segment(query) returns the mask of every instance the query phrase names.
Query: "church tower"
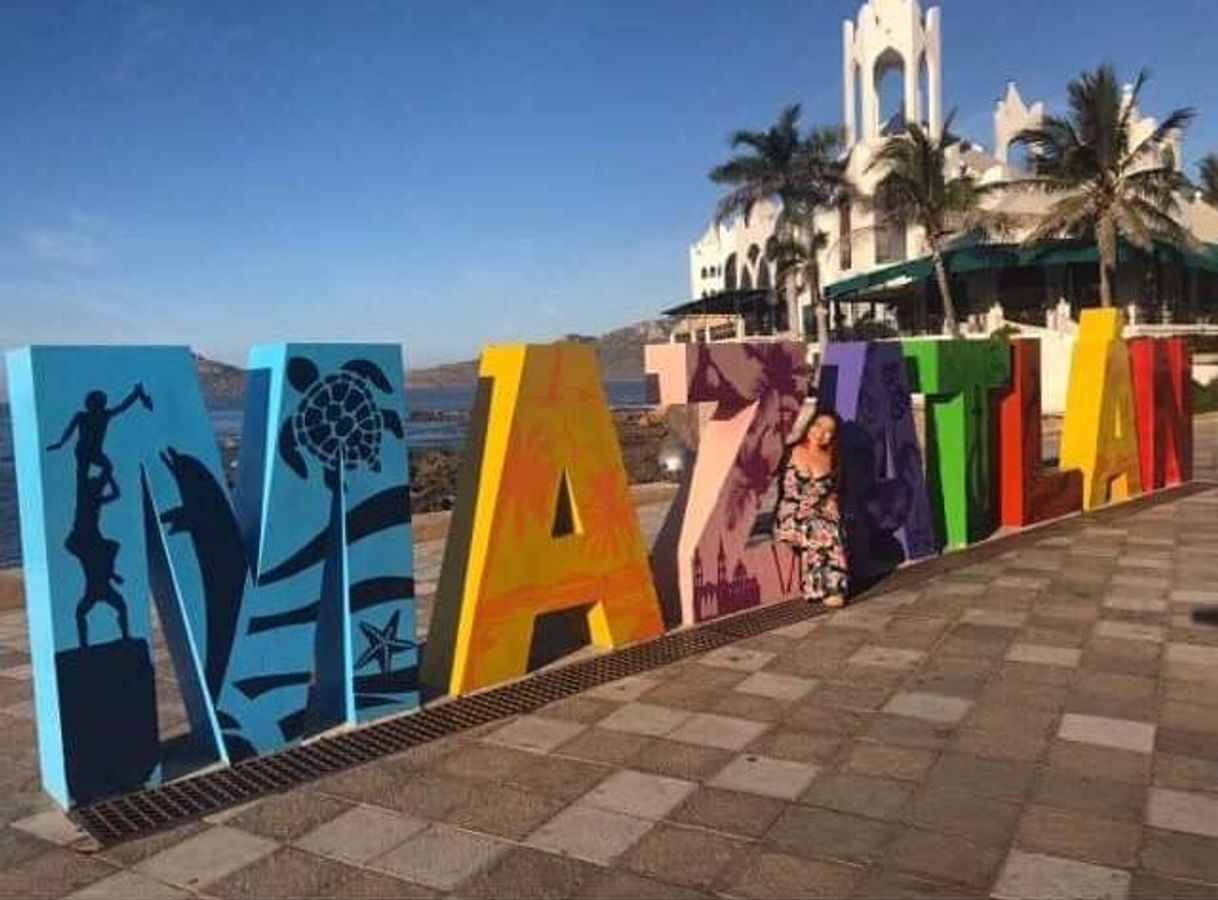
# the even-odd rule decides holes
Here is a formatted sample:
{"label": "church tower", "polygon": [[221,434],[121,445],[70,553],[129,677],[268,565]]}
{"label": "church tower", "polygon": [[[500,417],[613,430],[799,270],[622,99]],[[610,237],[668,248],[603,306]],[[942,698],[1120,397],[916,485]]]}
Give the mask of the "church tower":
{"label": "church tower", "polygon": [[902,113],[906,121],[924,123],[934,135],[942,129],[941,16],[939,7],[930,8],[924,15],[918,0],[868,0],[859,11],[856,21],[846,20],[843,29],[844,121],[847,146],[879,140],[885,123],[881,121],[880,84],[888,72],[895,70],[901,74],[903,86]]}

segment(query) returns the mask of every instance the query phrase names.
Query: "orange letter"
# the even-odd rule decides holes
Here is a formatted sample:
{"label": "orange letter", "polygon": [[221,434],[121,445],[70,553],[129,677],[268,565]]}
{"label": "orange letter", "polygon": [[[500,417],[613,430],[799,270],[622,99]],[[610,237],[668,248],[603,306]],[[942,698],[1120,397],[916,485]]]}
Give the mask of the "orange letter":
{"label": "orange letter", "polygon": [[579,343],[549,345],[499,345],[484,349],[470,438],[437,591],[435,608],[423,665],[423,682],[458,695],[522,676],[529,670],[537,618],[548,613],[579,610],[584,614],[591,643],[608,649],[658,635],[663,626],[643,543],[628,490],[617,435],[604,397],[593,348]]}

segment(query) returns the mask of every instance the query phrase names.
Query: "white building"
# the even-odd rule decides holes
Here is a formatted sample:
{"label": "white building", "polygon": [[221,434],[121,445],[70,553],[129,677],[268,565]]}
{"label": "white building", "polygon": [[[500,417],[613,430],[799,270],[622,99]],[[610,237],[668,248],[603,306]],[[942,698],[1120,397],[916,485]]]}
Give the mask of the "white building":
{"label": "white building", "polygon": [[[854,20],[843,22],[843,128],[848,156],[847,173],[862,195],[872,196],[884,172],[866,170],[888,134],[915,120],[938,135],[945,120],[942,74],[941,9],[922,10],[918,0],[867,0]],[[929,250],[918,226],[892,225],[883,210],[857,204],[816,214],[816,227],[830,238],[818,261],[834,327],[858,327],[869,321],[878,330],[935,331],[939,315],[937,293],[924,260]],[[773,233],[777,210],[772,204],[759,204],[747,224],[740,219],[710,226],[689,250],[691,302],[667,312],[680,318],[675,340],[715,340],[791,332],[812,337],[811,296],[801,296],[802,319],[789,329],[785,309],[776,292],[774,264],[766,259],[766,246]],[[1005,257],[998,258],[996,244],[959,267],[952,279],[958,307],[980,328],[988,310],[1001,302],[1008,318],[1043,325],[1049,312],[1096,304],[1098,272],[1092,246],[1065,241],[1037,259],[1016,248],[1015,235],[1006,237]],[[1165,265],[1161,260],[1122,259],[1116,288],[1123,301],[1137,296],[1146,316],[1195,315],[1205,307],[1218,312],[1218,251],[1204,253],[1201,268]],[[1045,112],[1042,102],[1027,104],[1012,81],[994,107],[992,150],[964,138],[950,148],[946,161],[953,174],[969,174],[986,184],[1018,176],[1023,164],[1009,145],[1019,131],[1040,121]],[[1196,200],[1182,208],[1184,223],[1202,242],[1218,243],[1218,211]],[[1052,201],[1042,196],[1006,194],[991,201],[1005,211],[1033,216]],[[1154,120],[1134,112],[1135,139],[1157,127]],[[1172,159],[1180,160],[1177,138]]]}

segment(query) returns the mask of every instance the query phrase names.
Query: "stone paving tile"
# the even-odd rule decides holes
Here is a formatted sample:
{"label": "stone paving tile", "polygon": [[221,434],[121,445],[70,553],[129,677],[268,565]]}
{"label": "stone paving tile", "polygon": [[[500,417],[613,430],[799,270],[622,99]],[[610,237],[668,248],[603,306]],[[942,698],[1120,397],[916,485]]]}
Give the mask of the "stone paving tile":
{"label": "stone paving tile", "polygon": [[779,899],[795,897],[840,897],[848,895],[859,877],[860,869],[836,863],[803,859],[785,854],[758,850],[748,857],[746,863],[725,884],[729,895],[750,898],[774,898]]}
{"label": "stone paving tile", "polygon": [[1157,751],[1154,757],[1153,783],[1158,786],[1177,790],[1218,792],[1218,760],[1203,759]]}
{"label": "stone paving tile", "polygon": [[1038,665],[1074,668],[1078,666],[1082,655],[1081,651],[1073,648],[1023,643],[1015,643],[1010,646],[1005,656],[1008,661],[1034,664]]}
{"label": "stone paving tile", "polygon": [[69,900],[170,900],[192,896],[184,890],[166,885],[134,872],[123,870],[68,895]]}
{"label": "stone paving tile", "polygon": [[808,858],[833,859],[865,864],[878,860],[897,827],[893,824],[815,807],[789,806],[764,836],[765,846],[786,854]]}
{"label": "stone paving tile", "polygon": [[1138,900],[1162,900],[1162,898],[1174,898],[1174,900],[1218,900],[1218,884],[1206,884],[1167,878],[1137,870],[1133,875],[1133,880],[1129,896]]}
{"label": "stone paving tile", "polygon": [[1021,801],[1030,791],[1036,772],[1034,766],[1030,763],[990,759],[960,752],[948,752],[940,756],[926,779],[927,785],[962,789],[984,795]]}
{"label": "stone paving tile", "polygon": [[652,821],[589,806],[578,804],[565,809],[527,838],[527,845],[550,852],[562,854],[606,866],[635,844],[654,825]]}
{"label": "stone paving tile", "polygon": [[921,781],[940,757],[936,751],[859,742],[854,744],[843,768],[859,774],[913,781]]}
{"label": "stone paving tile", "polygon": [[579,723],[563,721],[537,716],[522,716],[499,728],[483,739],[486,743],[492,743],[519,749],[546,753],[569,741],[581,733],[587,727]]}
{"label": "stone paving tile", "polygon": [[601,721],[598,727],[609,730],[649,736],[661,736],[669,734],[692,717],[692,713],[643,702],[632,702],[624,705]]}
{"label": "stone paving tile", "polygon": [[775,658],[776,654],[767,652],[755,651],[729,646],[714,650],[701,657],[699,661],[702,665],[716,667],[745,672],[752,672],[759,671]]}
{"label": "stone paving tile", "polygon": [[1021,900],[1032,897],[1048,900],[1121,900],[1128,896],[1131,880],[1130,872],[1037,853],[1029,853],[1013,850],[1007,860],[991,895],[1000,900]]}
{"label": "stone paving tile", "polygon": [[362,864],[404,842],[425,828],[428,822],[409,815],[369,807],[359,806],[317,827],[295,840],[296,846],[315,854],[332,857],[356,864]]}
{"label": "stone paving tile", "polygon": [[401,845],[370,861],[369,866],[403,879],[440,890],[451,890],[481,871],[509,849],[510,845],[494,839],[462,831],[443,824],[433,824]]}
{"label": "stone paving tile", "polygon": [[919,692],[902,692],[895,695],[884,707],[884,713],[918,719],[932,723],[949,724],[959,722],[968,712],[972,705],[971,701],[955,697]]}
{"label": "stone paving tile", "polygon": [[506,779],[504,783],[529,791],[569,801],[583,795],[612,772],[612,768],[604,764],[552,755],[538,758]]}
{"label": "stone paving tile", "polygon": [[653,741],[631,760],[632,769],[642,772],[697,782],[705,781],[723,768],[734,757],[731,751],[670,740],[658,739]]}
{"label": "stone paving tile", "polygon": [[49,851],[39,854],[10,867],[0,874],[0,896],[16,898],[59,897],[69,894],[113,875],[116,870],[112,865],[100,859],[76,853],[63,848],[53,847]]}
{"label": "stone paving tile", "polygon": [[707,832],[702,830],[675,826],[662,823],[651,830],[621,858],[621,864],[634,871],[669,883],[707,891],[716,881],[720,873],[748,848],[749,844],[741,839]]}
{"label": "stone paving tile", "polygon": [[780,727],[767,732],[748,747],[749,751],[760,756],[822,766],[830,764],[836,760],[847,739],[833,734]]}
{"label": "stone paving tile", "polygon": [[584,692],[583,696],[606,700],[625,702],[636,701],[660,683],[659,679],[643,675],[637,675],[621,679],[601,685]]}
{"label": "stone paving tile", "polygon": [[582,861],[524,847],[511,850],[476,875],[460,889],[462,897],[479,898],[521,897],[538,898],[565,898],[574,896],[593,885],[603,874],[603,868]]}
{"label": "stone paving tile", "polygon": [[689,796],[698,786],[690,781],[626,770],[609,776],[580,800],[581,804],[645,819],[661,819]]}
{"label": "stone paving tile", "polygon": [[195,889],[203,888],[273,852],[279,846],[276,842],[225,826],[217,826],[203,832],[142,861],[132,868],[139,873],[162,882]]}
{"label": "stone paving tile", "polygon": [[1051,742],[1045,764],[1048,771],[1085,776],[1102,773],[1105,778],[1133,784],[1145,784],[1150,780],[1151,768],[1151,759],[1148,755],[1138,752],[1070,741],[1056,740]]}
{"label": "stone paving tile", "polygon": [[60,846],[67,846],[89,836],[65,814],[57,809],[51,809],[10,823],[12,827],[45,841]]}
{"label": "stone paving tile", "polygon": [[351,803],[307,791],[293,791],[268,798],[230,819],[228,823],[245,831],[280,841],[289,841],[334,818],[351,808]]}
{"label": "stone paving tile", "polygon": [[282,849],[207,886],[207,893],[218,898],[322,898],[335,896],[336,887],[352,873],[351,868],[341,863],[318,858],[293,848]]}
{"label": "stone paving tile", "polygon": [[1121,595],[1112,595],[1104,597],[1103,606],[1107,609],[1135,612],[1161,613],[1167,611],[1168,605],[1166,601],[1159,599],[1135,596]]}
{"label": "stone paving tile", "polygon": [[998,848],[981,845],[957,836],[950,836],[912,827],[899,834],[888,848],[886,855],[887,864],[898,870],[938,881],[966,886],[980,891],[988,888],[1003,859],[1003,851]]}
{"label": "stone paving tile", "polygon": [[1218,841],[1212,838],[1146,827],[1140,857],[1141,867],[1147,871],[1174,878],[1202,881],[1218,885]]}
{"label": "stone paving tile", "polygon": [[827,773],[816,780],[799,798],[801,803],[813,805],[875,819],[896,820],[903,814],[916,788],[907,783],[889,779],[843,773]]}
{"label": "stone paving tile", "polygon": [[1085,813],[1102,818],[1140,823],[1144,817],[1147,791],[1147,785],[1118,781],[1097,775],[1084,776],[1047,769],[1039,775],[1030,794],[1036,803]]}
{"label": "stone paving tile", "polygon": [[785,760],[773,759],[751,754],[745,754],[737,757],[712,779],[708,782],[709,786],[785,800],[794,800],[804,792],[821,771],[817,766]]}
{"label": "stone paving tile", "polygon": [[734,690],[745,694],[780,700],[794,701],[804,698],[819,684],[818,680],[761,671],[753,674],[735,686]]}
{"label": "stone paving tile", "polygon": [[860,649],[851,656],[848,661],[851,665],[880,667],[884,669],[905,670],[912,668],[925,658],[925,653],[918,651],[872,645]]}
{"label": "stone paving tile", "polygon": [[1151,787],[1149,797],[1147,815],[1147,824],[1161,829],[1188,833],[1209,837],[1218,837],[1218,795],[1180,791],[1158,787]]}
{"label": "stone paving tile", "polygon": [[462,828],[512,840],[522,839],[548,820],[564,806],[564,801],[502,785],[486,784],[476,797],[449,810],[443,817],[446,822]]}
{"label": "stone paving tile", "polygon": [[700,713],[694,715],[666,735],[670,740],[727,750],[741,750],[766,731],[769,726],[763,723],[742,719],[710,714]]}
{"label": "stone paving tile", "polygon": [[901,872],[882,869],[873,869],[856,887],[852,896],[869,900],[967,900],[974,896],[968,889],[957,885],[949,885]]}
{"label": "stone paving tile", "polygon": [[1162,626],[1126,622],[1105,620],[1100,622],[1096,625],[1095,632],[1098,636],[1117,639],[1156,642],[1163,642],[1166,637],[1165,630]]}
{"label": "stone paving tile", "polygon": [[908,806],[905,816],[907,822],[929,830],[949,834],[956,834],[982,844],[1005,845],[1013,834],[1020,814],[1020,806],[1012,802],[949,787],[931,786],[919,793]]}
{"label": "stone paving tile", "polygon": [[1063,716],[1058,735],[1061,739],[1150,754],[1154,748],[1155,727],[1152,723],[1068,713]]}
{"label": "stone paving tile", "polygon": [[655,739],[641,734],[604,729],[598,726],[589,729],[554,752],[565,757],[613,766],[626,766],[645,749],[653,743]]}
{"label": "stone paving tile", "polygon": [[1142,829],[1133,823],[1115,821],[1046,806],[1030,805],[1023,813],[1015,839],[1015,845],[1022,850],[1081,860],[1097,864],[1130,868],[1136,867]]}
{"label": "stone paving tile", "polygon": [[1022,628],[1026,622],[1028,614],[1024,612],[1011,612],[999,610],[979,609],[967,610],[963,617],[963,621],[976,625],[1000,628]]}
{"label": "stone paving tile", "polygon": [[699,826],[707,829],[751,838],[755,838],[765,833],[788,806],[780,800],[755,794],[704,786],[693,793],[678,807],[668,814],[668,821]]}

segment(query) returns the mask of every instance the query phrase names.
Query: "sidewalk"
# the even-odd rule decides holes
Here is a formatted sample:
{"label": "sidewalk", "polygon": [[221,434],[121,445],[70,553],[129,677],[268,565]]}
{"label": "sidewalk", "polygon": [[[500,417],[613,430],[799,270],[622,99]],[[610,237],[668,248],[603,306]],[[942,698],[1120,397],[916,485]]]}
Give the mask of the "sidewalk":
{"label": "sidewalk", "polygon": [[1218,896],[1218,628],[1193,624],[1188,611],[1196,604],[1218,604],[1218,489],[1071,520],[1048,537],[1019,540],[997,557],[949,569],[922,584],[877,594],[855,606],[564,700],[534,715],[505,720],[352,770],[203,822],[87,856],[63,848],[76,834],[36,791],[32,725],[19,709],[26,699],[20,614],[0,616],[0,707],[4,827],[0,835],[0,896],[267,896],[885,896]]}

